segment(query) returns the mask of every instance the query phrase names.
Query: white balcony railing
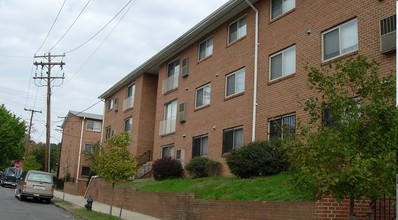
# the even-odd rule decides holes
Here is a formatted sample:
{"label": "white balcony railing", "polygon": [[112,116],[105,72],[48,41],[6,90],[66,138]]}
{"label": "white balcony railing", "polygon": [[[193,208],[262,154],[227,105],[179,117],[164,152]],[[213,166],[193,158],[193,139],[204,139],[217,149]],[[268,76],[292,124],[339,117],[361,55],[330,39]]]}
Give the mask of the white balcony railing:
{"label": "white balcony railing", "polygon": [[129,96],[131,97],[126,97],[128,98],[124,99],[123,106],[123,111],[125,111],[126,110],[134,107],[134,98],[133,96]]}
{"label": "white balcony railing", "polygon": [[178,87],[178,74],[175,74],[171,76],[166,79],[163,80],[162,94],[163,94],[174,89]]}
{"label": "white balcony railing", "polygon": [[160,122],[159,133],[161,135],[165,135],[170,134],[175,132],[176,128],[176,119],[174,118],[175,119],[170,119],[164,120]]}

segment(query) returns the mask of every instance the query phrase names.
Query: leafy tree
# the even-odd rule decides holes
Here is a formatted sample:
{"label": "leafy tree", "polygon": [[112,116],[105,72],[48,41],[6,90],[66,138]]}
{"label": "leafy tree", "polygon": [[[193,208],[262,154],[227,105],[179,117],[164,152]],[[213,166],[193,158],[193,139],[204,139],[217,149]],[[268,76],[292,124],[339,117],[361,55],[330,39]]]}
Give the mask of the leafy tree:
{"label": "leafy tree", "polygon": [[0,109],[0,166],[3,167],[10,166],[12,160],[21,160],[24,153],[25,134],[26,126],[24,122],[9,111],[8,111],[4,105],[0,105]]}
{"label": "leafy tree", "polygon": [[[36,144],[32,144],[31,149],[29,153],[30,154],[35,156],[38,163],[42,165],[40,166],[43,168],[45,164],[45,143],[40,142]],[[60,150],[61,143],[56,144],[52,143],[50,145],[50,167],[53,169],[59,164]]]}
{"label": "leafy tree", "polygon": [[357,58],[335,63],[325,68],[307,67],[309,87],[315,95],[304,102],[305,110],[309,116],[309,123],[305,125],[300,125],[300,131],[288,145],[291,150],[293,164],[300,169],[303,178],[301,182],[302,186],[309,186],[319,199],[324,196],[333,196],[339,201],[347,197],[350,197],[350,216],[354,216],[354,208],[355,200],[364,199],[375,199],[387,195],[394,196],[395,188],[396,161],[398,128],[398,116],[395,104],[395,79],[392,73],[383,77],[379,75],[377,63],[361,56]]}
{"label": "leafy tree", "polygon": [[22,167],[24,171],[33,170],[39,170],[43,167],[42,166],[36,159],[36,156],[32,155],[28,155],[23,162]]}
{"label": "leafy tree", "polygon": [[128,132],[124,132],[117,135],[108,140],[106,145],[101,147],[99,153],[94,155],[92,159],[92,168],[99,176],[103,178],[108,182],[112,183],[112,197],[110,209],[110,216],[112,212],[113,201],[114,197],[114,189],[115,183],[133,176],[137,173],[138,167],[137,161],[135,157],[131,155],[127,148],[130,142],[130,135]]}

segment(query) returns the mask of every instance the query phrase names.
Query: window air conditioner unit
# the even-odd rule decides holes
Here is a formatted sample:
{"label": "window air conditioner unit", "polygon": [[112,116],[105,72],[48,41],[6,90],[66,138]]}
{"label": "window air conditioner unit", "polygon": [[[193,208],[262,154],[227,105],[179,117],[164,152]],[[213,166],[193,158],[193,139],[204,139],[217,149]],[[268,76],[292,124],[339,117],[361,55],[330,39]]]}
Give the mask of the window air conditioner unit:
{"label": "window air conditioner unit", "polygon": [[186,121],[186,103],[180,103],[179,106],[178,119],[179,123],[180,121],[181,123]]}
{"label": "window air conditioner unit", "polygon": [[189,75],[188,69],[189,67],[189,57],[187,57],[182,60],[182,65],[181,70],[182,68],[181,75],[183,77],[185,77]]}
{"label": "window air conditioner unit", "polygon": [[396,50],[396,14],[392,16],[388,17],[380,21],[380,31],[381,35],[380,40],[381,49],[381,53],[385,54],[393,51]]}

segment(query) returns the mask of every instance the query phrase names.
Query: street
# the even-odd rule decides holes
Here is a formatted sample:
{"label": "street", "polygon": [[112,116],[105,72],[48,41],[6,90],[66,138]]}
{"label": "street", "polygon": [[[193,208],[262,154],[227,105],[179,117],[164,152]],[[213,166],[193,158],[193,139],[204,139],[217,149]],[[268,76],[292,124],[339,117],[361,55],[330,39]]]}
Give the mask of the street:
{"label": "street", "polygon": [[18,219],[41,220],[45,219],[58,220],[73,220],[74,218],[63,210],[57,207],[51,203],[50,204],[46,204],[42,201],[30,199],[29,198],[25,201],[19,201],[14,195],[14,188],[8,188],[0,187],[0,207],[1,219],[13,219],[20,220]]}

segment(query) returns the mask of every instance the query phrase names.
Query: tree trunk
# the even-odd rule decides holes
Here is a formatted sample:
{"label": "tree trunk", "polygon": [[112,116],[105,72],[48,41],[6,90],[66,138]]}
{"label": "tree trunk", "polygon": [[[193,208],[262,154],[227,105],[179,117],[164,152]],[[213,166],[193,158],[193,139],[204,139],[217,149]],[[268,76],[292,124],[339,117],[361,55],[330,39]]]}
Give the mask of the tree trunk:
{"label": "tree trunk", "polygon": [[350,203],[349,216],[349,220],[355,220],[355,215],[354,211],[355,205],[355,201],[353,197],[350,197]]}
{"label": "tree trunk", "polygon": [[114,187],[115,183],[113,181],[112,184],[112,195],[110,209],[110,213],[108,214],[112,215],[112,210],[114,198]]}

